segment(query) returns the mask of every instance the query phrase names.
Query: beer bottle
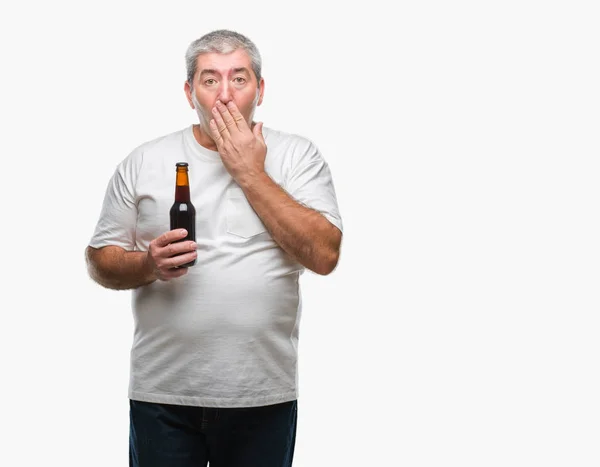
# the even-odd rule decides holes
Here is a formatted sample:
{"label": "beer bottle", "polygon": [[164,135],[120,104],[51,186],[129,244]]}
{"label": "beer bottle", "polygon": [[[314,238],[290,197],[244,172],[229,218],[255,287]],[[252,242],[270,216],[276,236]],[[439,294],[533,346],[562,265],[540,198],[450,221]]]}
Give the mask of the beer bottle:
{"label": "beer bottle", "polygon": [[[196,223],[195,218],[196,211],[191,201],[188,171],[188,163],[179,161],[176,165],[175,201],[170,210],[170,230],[182,228],[186,229],[188,233],[186,237],[178,241],[196,241],[195,230]],[[195,264],[197,260],[194,260],[178,267],[189,267]]]}

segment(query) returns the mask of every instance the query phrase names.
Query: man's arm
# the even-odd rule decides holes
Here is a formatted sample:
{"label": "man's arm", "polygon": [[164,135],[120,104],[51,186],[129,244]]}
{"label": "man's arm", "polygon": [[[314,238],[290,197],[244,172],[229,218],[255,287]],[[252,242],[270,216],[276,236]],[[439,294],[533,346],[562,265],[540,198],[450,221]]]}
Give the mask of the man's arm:
{"label": "man's arm", "polygon": [[146,252],[131,251],[127,251],[120,247],[114,246],[108,246],[98,249],[88,246],[86,249],[86,261],[89,275],[96,282],[104,287],[116,290],[122,290],[133,289],[151,283],[157,279],[148,261]]}
{"label": "man's arm", "polygon": [[248,200],[265,225],[274,240],[279,244],[282,249],[302,265],[319,274],[326,275],[332,272],[338,263],[342,234],[340,230],[332,224],[321,214],[300,204],[295,200],[281,187],[269,177],[267,173],[263,172],[257,177],[245,182],[240,185],[244,191]]}
{"label": "man's arm", "polygon": [[188,268],[177,268],[197,258],[196,242],[185,241],[177,242],[187,236],[186,229],[176,229],[165,233],[152,241],[147,252],[127,251],[117,246],[108,246],[98,249],[88,246],[86,250],[86,261],[90,277],[99,284],[107,288],[118,290],[134,289],[151,283],[158,279],[163,281],[167,281],[184,275],[188,272]]}
{"label": "man's arm", "polygon": [[267,149],[262,132],[262,123],[258,123],[251,128],[233,101],[229,101],[226,106],[217,99],[210,125],[212,137],[216,144],[223,163],[228,171],[244,191],[247,198],[275,240],[283,250],[304,266],[319,274],[326,275],[333,271],[338,262],[341,239],[341,231],[318,212],[303,206],[291,197],[266,174],[264,166]]}

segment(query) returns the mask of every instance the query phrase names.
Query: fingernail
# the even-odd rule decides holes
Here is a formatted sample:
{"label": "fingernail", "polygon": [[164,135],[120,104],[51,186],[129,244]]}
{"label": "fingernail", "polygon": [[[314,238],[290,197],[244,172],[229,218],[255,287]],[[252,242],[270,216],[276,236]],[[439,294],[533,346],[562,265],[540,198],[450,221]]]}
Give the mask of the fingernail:
{"label": "fingernail", "polygon": [[192,243],[190,246],[191,251],[192,250],[195,250],[197,248],[197,244],[196,243]]}
{"label": "fingernail", "polygon": [[180,229],[180,234],[185,235],[183,234],[187,234],[187,230],[185,229]]}

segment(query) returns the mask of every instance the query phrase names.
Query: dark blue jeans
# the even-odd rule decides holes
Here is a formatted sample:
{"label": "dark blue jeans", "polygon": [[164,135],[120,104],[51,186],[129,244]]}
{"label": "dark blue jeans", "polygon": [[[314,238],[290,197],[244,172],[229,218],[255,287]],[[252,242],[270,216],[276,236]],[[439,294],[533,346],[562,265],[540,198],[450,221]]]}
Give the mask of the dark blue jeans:
{"label": "dark blue jeans", "polygon": [[209,408],[152,403],[130,400],[130,467],[206,467],[208,462],[211,467],[292,467],[297,421],[297,400],[268,406],[241,408]]}

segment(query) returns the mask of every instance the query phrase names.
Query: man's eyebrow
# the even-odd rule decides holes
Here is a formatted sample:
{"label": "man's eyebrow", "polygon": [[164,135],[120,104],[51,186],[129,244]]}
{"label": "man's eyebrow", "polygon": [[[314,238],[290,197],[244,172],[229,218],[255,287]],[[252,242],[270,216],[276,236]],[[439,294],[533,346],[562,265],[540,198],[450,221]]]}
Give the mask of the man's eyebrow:
{"label": "man's eyebrow", "polygon": [[200,76],[208,74],[218,74],[218,72],[216,70],[212,69],[205,69],[201,71]]}
{"label": "man's eyebrow", "polygon": [[[202,76],[208,74],[220,75],[220,74],[217,70],[213,69],[204,69],[200,72],[200,76]],[[231,70],[235,73],[243,72],[249,75],[250,74],[249,70],[245,67],[237,67],[239,68],[234,68]]]}

